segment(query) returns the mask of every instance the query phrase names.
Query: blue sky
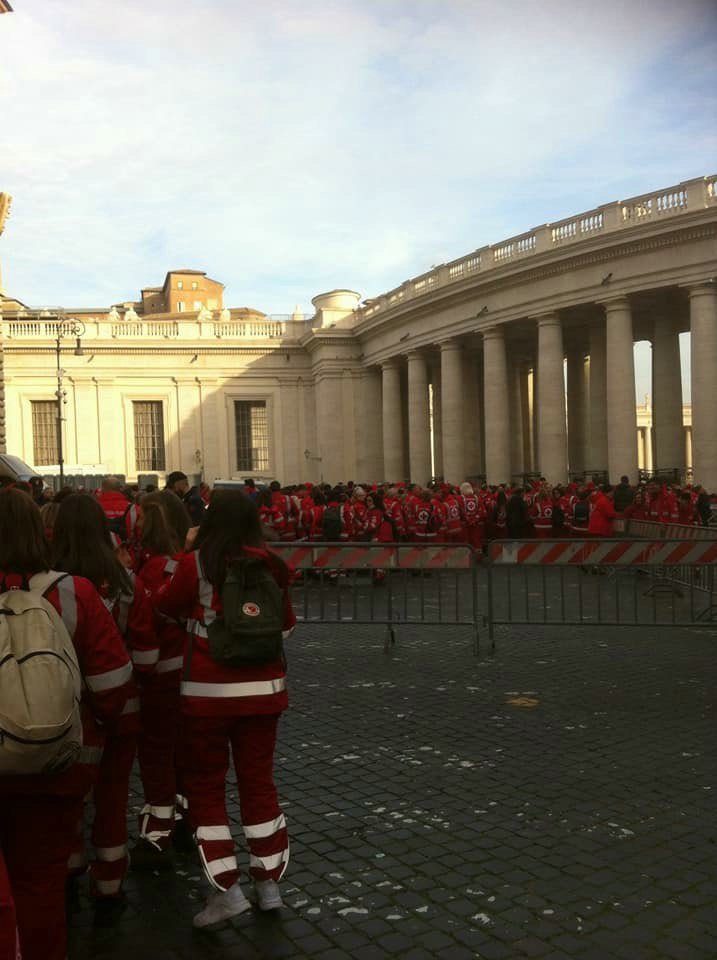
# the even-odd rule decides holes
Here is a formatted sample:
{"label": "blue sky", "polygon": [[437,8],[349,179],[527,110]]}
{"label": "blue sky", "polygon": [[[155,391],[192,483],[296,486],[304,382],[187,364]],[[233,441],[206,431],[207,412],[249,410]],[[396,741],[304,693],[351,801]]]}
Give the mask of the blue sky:
{"label": "blue sky", "polygon": [[0,18],[0,188],[14,194],[13,213],[0,244],[6,289],[29,303],[96,307],[137,296],[141,286],[159,284],[170,267],[199,267],[226,284],[227,303],[285,314],[323,290],[346,285],[370,297],[438,263],[530,228],[604,203],[714,171],[717,152],[717,9],[711,0],[542,0],[299,0],[210,0],[182,5],[171,0],[81,0],[14,0],[15,13]]}

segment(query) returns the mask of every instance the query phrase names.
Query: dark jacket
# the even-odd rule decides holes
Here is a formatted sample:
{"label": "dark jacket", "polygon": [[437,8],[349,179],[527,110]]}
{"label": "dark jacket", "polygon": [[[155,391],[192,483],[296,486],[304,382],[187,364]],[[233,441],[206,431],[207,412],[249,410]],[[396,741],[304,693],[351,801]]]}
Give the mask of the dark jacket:
{"label": "dark jacket", "polygon": [[622,513],[633,501],[634,497],[634,490],[627,484],[620,483],[615,488],[613,501],[615,509],[618,513]]}

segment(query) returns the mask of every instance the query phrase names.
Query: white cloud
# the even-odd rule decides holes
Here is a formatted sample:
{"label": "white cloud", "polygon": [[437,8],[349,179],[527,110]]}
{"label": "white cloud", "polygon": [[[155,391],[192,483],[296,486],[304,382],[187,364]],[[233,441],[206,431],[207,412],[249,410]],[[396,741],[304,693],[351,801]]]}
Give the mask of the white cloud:
{"label": "white cloud", "polygon": [[714,151],[715,26],[711,3],[528,2],[356,0],[251,3],[244,0],[207,0],[200,4],[96,0],[73,5],[55,0],[18,0],[15,13],[0,19],[0,107],[4,145],[0,158],[0,188],[15,194],[14,213],[2,241],[6,283],[15,294],[32,302],[98,305],[135,295],[141,286],[160,282],[169,267],[197,266],[227,283],[229,302],[283,313],[330,286],[349,286],[374,295],[441,260],[590,206],[709,171]]}

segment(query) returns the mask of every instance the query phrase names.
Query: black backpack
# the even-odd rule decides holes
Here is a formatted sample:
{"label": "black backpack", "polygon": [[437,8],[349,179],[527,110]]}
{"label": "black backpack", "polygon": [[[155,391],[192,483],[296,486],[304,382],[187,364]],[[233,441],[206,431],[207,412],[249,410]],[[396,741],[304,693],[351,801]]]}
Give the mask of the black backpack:
{"label": "black backpack", "polygon": [[552,519],[553,527],[562,527],[565,522],[565,515],[563,509],[559,504],[555,503],[552,510]]}
{"label": "black backpack", "polygon": [[322,521],[322,533],[325,540],[330,542],[334,542],[340,539],[342,531],[342,525],[340,512],[338,507],[330,506],[324,510]]}
{"label": "black backpack", "polygon": [[210,656],[214,661],[223,666],[240,667],[279,659],[283,653],[282,631],[284,620],[284,606],[283,593],[264,560],[259,557],[244,556],[229,563],[222,593],[223,614],[207,627]]}
{"label": "black backpack", "polygon": [[590,508],[588,501],[579,501],[574,505],[573,516],[573,523],[582,526],[589,524]]}

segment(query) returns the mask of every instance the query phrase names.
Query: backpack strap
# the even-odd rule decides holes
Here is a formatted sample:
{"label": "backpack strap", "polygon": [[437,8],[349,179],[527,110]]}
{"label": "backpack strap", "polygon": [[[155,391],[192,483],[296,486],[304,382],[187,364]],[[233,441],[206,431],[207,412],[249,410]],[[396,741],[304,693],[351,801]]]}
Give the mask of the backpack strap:
{"label": "backpack strap", "polygon": [[51,570],[34,575],[28,582],[28,589],[39,592],[44,597],[62,580],[70,576],[70,574]]}

